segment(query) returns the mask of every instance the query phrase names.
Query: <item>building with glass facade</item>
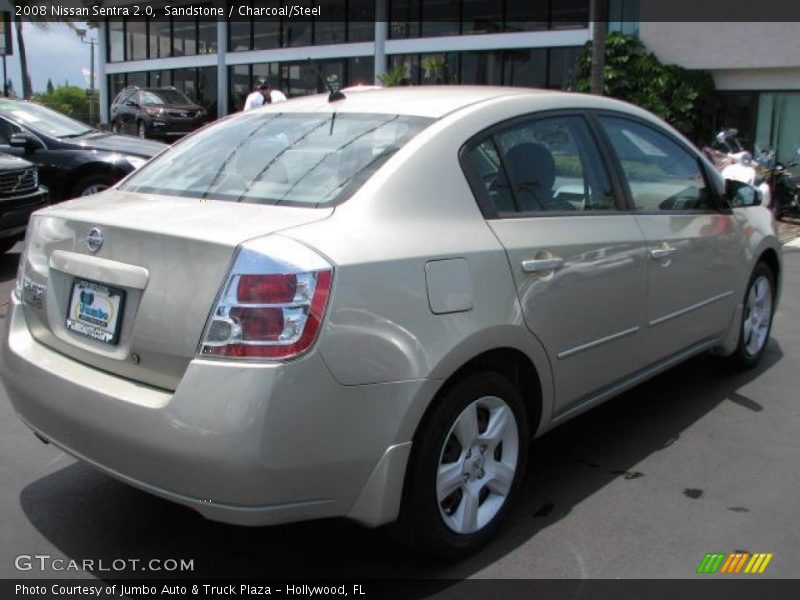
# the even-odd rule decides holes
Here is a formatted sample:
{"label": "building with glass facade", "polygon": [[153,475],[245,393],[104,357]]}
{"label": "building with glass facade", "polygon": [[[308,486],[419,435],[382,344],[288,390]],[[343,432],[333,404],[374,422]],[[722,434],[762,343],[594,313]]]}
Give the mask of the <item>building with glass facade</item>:
{"label": "building with glass facade", "polygon": [[[375,82],[377,75],[399,66],[405,71],[404,83],[417,85],[438,83],[491,84],[568,88],[574,77],[577,55],[589,37],[589,0],[291,0],[290,4],[320,7],[324,20],[287,20],[257,18],[219,22],[213,19],[109,19],[100,25],[100,47],[105,53],[100,62],[102,120],[107,120],[109,103],[124,86],[175,86],[219,117],[240,109],[257,79],[267,78],[290,97],[323,91],[325,79],[333,76],[343,86]],[[255,8],[281,6],[281,0],[254,0],[248,4]]]}
{"label": "building with glass facade", "polygon": [[[235,0],[252,8],[274,8],[287,4],[319,7],[323,17],[313,21],[250,18],[219,23],[212,19],[110,19],[100,25],[100,41],[105,53],[100,62],[102,120],[107,120],[109,104],[119,90],[128,85],[151,86],[172,85],[188,94],[218,117],[240,109],[255,80],[268,78],[290,97],[324,91],[323,78],[334,76],[342,86],[374,82],[379,74],[400,67],[406,84],[492,84],[569,89],[574,79],[577,55],[590,37],[589,0],[267,0]],[[663,0],[608,0],[609,28],[637,36],[664,62],[711,71],[721,100],[717,126],[737,127],[751,143],[778,149],[780,157],[786,161],[800,143],[800,26],[797,22],[663,22]],[[670,0],[671,13],[693,15],[696,0]],[[114,4],[134,4],[127,0],[116,0]]]}

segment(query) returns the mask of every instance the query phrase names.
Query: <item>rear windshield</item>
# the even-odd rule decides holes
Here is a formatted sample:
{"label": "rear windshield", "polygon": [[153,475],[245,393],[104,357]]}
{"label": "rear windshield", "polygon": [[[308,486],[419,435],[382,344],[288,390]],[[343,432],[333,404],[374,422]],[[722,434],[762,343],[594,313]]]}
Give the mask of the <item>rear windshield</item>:
{"label": "rear windshield", "polygon": [[124,183],[122,189],[127,191],[229,201],[316,207],[342,202],[352,195],[387,159],[430,123],[434,119],[396,115],[358,114],[275,113],[256,110],[249,114],[211,126],[187,139],[149,163]]}

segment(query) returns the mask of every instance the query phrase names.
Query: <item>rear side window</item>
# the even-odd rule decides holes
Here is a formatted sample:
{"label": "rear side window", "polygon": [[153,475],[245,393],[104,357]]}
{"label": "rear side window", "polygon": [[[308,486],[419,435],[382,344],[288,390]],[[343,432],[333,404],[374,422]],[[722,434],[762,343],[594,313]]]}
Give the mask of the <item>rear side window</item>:
{"label": "rear side window", "polygon": [[492,135],[473,147],[466,155],[466,168],[470,170],[470,179],[498,214],[538,212],[577,212],[617,210],[617,205],[612,186],[585,121],[580,116],[559,116],[535,119],[511,126]]}
{"label": "rear side window", "polygon": [[397,115],[334,113],[333,114],[254,112],[208,128],[188,138],[143,167],[121,187],[127,191],[230,201],[316,207],[342,202],[352,195],[386,160],[431,123],[434,119]]}
{"label": "rear side window", "polygon": [[699,159],[666,135],[649,126],[624,118],[601,116],[599,120],[615,151],[627,180],[635,208],[640,211],[713,210],[712,196]]}

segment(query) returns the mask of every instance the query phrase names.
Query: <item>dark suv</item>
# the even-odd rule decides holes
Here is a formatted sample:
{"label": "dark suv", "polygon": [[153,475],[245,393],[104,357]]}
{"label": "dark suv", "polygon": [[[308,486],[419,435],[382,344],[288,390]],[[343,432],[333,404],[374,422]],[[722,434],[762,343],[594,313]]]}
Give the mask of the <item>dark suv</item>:
{"label": "dark suv", "polygon": [[7,155],[0,154],[0,254],[4,253],[16,244],[23,236],[31,213],[48,204],[48,196],[47,189],[39,185],[38,173],[35,165],[23,159]]}
{"label": "dark suv", "polygon": [[203,108],[190,100],[186,95],[174,88],[148,88],[128,87],[118,94],[111,105],[110,114],[110,121],[113,131],[119,133],[131,133],[141,138],[153,137],[164,138],[181,136],[191,132],[205,123],[209,116]]}

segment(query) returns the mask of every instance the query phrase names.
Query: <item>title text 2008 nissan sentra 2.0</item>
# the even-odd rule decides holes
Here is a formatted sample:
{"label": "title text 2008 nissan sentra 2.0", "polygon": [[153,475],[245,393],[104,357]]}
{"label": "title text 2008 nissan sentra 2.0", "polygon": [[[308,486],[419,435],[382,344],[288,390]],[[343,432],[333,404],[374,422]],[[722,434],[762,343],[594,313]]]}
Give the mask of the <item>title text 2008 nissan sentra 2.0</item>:
{"label": "title text 2008 nissan sentra 2.0", "polygon": [[189,137],[107,192],[41,210],[32,219],[2,342],[2,380],[21,419],[42,437],[117,478],[195,509],[211,519],[253,526],[342,515],[371,527],[393,522],[406,540],[437,555],[456,556],[475,550],[495,532],[524,476],[529,440],[659,372],[710,349],[743,368],[756,364],[765,351],[781,282],[781,257],[770,215],[751,186],[724,181],[683,137],[644,110],[608,99],[555,92],[487,87],[450,87],[362,91],[334,102],[322,94],[229,117]]}

